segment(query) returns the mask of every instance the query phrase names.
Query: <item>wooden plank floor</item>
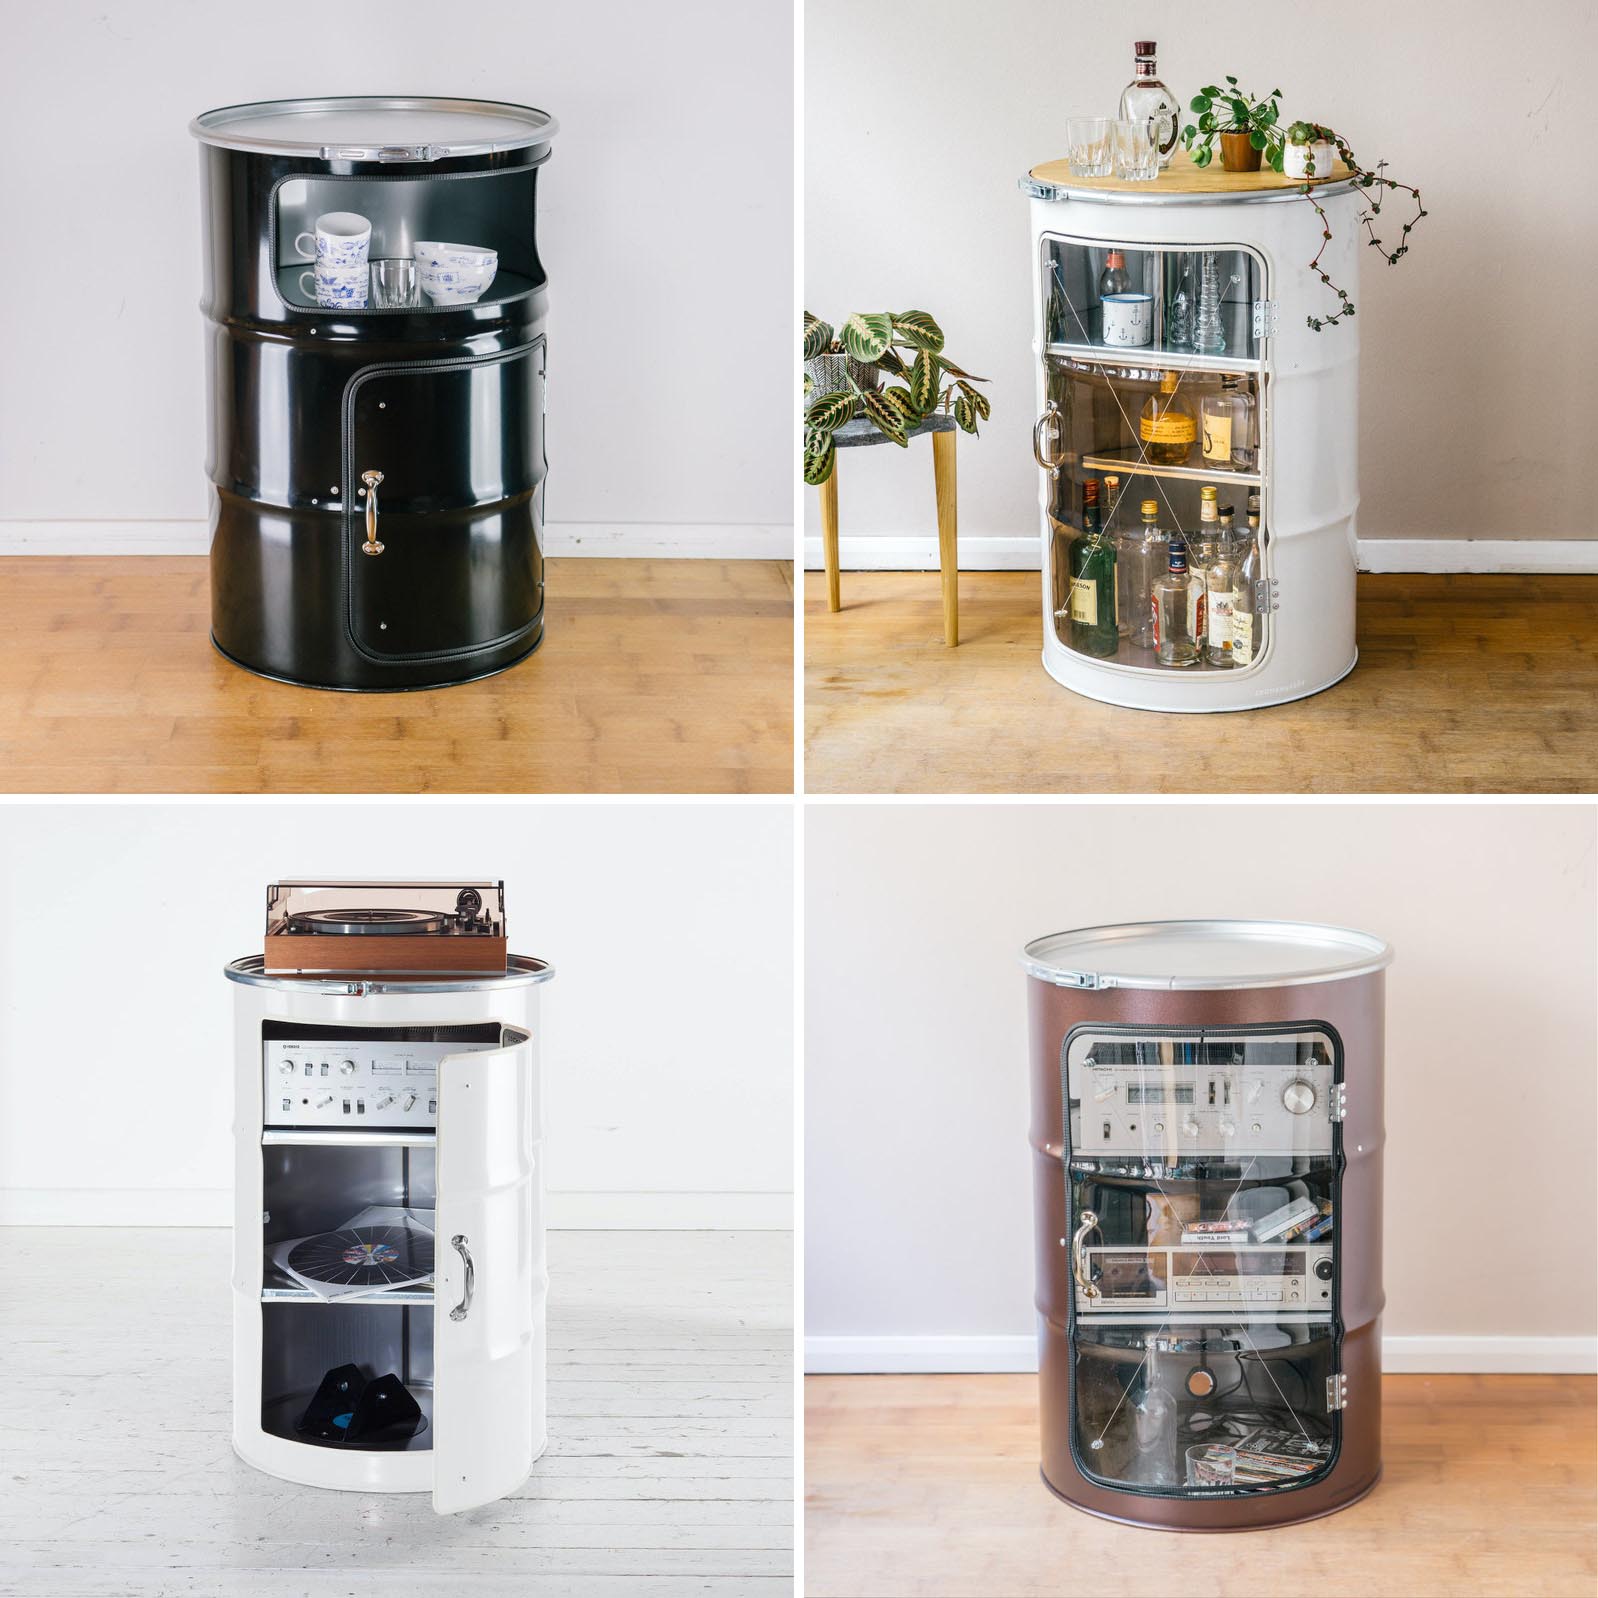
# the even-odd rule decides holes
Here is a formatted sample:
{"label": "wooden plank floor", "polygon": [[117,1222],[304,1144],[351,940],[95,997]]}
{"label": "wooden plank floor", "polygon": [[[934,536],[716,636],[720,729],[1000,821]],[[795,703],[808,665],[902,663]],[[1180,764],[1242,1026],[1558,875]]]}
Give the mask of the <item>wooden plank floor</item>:
{"label": "wooden plank floor", "polygon": [[937,574],[846,572],[843,611],[828,615],[822,575],[806,578],[806,787],[808,792],[1364,792],[1598,792],[1598,576],[1362,575],[1359,580],[1358,667],[1343,683],[1310,699],[1266,710],[1214,716],[1160,714],[1101,705],[1062,689],[1043,673],[1036,573],[962,573],[960,581],[960,647],[943,647]]}
{"label": "wooden plank floor", "polygon": [[806,1593],[812,1598],[898,1598],[933,1595],[1075,1598],[1171,1598],[1261,1598],[1289,1593],[1344,1598],[1589,1598],[1598,1587],[1594,1558],[1594,1380],[1588,1376],[1403,1376],[1383,1379],[1384,1474],[1373,1494],[1343,1512],[1295,1527],[1218,1536],[1193,1536],[1127,1527],[1074,1510],[1044,1489],[1038,1474],[1037,1380],[1032,1376],[814,1376],[806,1380]]}
{"label": "wooden plank floor", "polygon": [[230,1233],[213,1229],[0,1228],[0,1342],[7,1352],[0,1443],[0,1593],[18,1598],[137,1598],[426,1594],[462,1598],[558,1593],[576,1598],[778,1598],[793,1591],[792,1240],[784,1233],[560,1232],[549,1236],[549,1449],[515,1497],[461,1515],[436,1516],[425,1495],[371,1495],[304,1488],[255,1471],[232,1454],[230,1439]]}
{"label": "wooden plank floor", "polygon": [[527,662],[486,681],[428,692],[358,695],[293,688],[251,676],[218,656],[208,643],[208,570],[202,557],[20,557],[0,558],[5,623],[0,652],[0,789],[31,792],[792,792],[793,601],[789,563],[748,561],[557,559],[548,562],[547,640]]}

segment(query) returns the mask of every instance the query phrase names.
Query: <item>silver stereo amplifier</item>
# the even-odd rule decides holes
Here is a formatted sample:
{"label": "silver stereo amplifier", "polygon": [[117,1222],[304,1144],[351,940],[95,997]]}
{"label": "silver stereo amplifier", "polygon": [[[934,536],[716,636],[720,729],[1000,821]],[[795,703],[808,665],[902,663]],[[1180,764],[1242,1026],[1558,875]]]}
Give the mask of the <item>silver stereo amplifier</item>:
{"label": "silver stereo amplifier", "polygon": [[1215,1044],[1092,1039],[1072,1049],[1067,1068],[1072,1154],[1131,1156],[1168,1163],[1193,1157],[1330,1154],[1333,1146],[1333,1066],[1327,1049],[1268,1040],[1269,1049],[1249,1042]]}
{"label": "silver stereo amplifier", "polygon": [[1252,1245],[1153,1248],[1093,1247],[1080,1251],[1086,1281],[1095,1291],[1090,1295],[1078,1284],[1078,1312],[1139,1314],[1154,1310],[1173,1315],[1213,1313],[1217,1308],[1238,1311],[1331,1311],[1334,1266],[1330,1244],[1300,1246]]}
{"label": "silver stereo amplifier", "polygon": [[323,1041],[296,1039],[263,1042],[263,1103],[267,1127],[363,1129],[435,1128],[438,1108],[437,1067],[442,1058],[497,1046],[488,1042]]}

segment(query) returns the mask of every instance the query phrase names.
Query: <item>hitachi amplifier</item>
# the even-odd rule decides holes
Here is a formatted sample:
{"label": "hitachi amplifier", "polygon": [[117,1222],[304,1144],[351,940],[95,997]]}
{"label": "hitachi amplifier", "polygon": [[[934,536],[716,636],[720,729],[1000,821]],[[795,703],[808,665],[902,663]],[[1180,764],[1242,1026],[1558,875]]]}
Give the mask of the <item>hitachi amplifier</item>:
{"label": "hitachi amplifier", "polygon": [[1183,1159],[1190,1156],[1295,1155],[1329,1153],[1332,1147],[1333,1065],[1321,1042],[1249,1041],[1246,1055],[1241,1041],[1130,1040],[1100,1036],[1073,1039],[1066,1071],[1074,1155],[1133,1155]]}

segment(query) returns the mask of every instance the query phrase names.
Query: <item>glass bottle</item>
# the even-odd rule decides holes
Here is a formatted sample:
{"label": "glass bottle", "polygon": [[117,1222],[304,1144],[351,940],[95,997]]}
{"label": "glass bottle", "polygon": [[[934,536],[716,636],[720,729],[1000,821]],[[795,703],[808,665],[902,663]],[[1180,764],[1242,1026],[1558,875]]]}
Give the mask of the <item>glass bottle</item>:
{"label": "glass bottle", "polygon": [[1128,580],[1131,642],[1146,648],[1154,648],[1154,626],[1152,610],[1153,584],[1167,571],[1170,531],[1159,527],[1159,503],[1152,498],[1140,502],[1141,527],[1129,537]]}
{"label": "glass bottle", "polygon": [[1207,484],[1200,488],[1200,510],[1199,527],[1196,533],[1187,539],[1190,568],[1202,575],[1203,567],[1213,554],[1218,525],[1218,490],[1215,485]]}
{"label": "glass bottle", "polygon": [[1238,563],[1238,577],[1231,621],[1233,645],[1231,656],[1233,665],[1240,668],[1253,664],[1263,644],[1263,625],[1261,616],[1256,609],[1258,580],[1261,574],[1261,555],[1259,543],[1259,494],[1250,494],[1248,498],[1247,526]]}
{"label": "glass bottle", "polygon": [[1114,655],[1118,649],[1116,551],[1113,542],[1102,533],[1098,480],[1090,479],[1084,486],[1083,534],[1073,543],[1070,554],[1070,647],[1079,652],[1101,658]]}
{"label": "glass bottle", "polygon": [[1176,275],[1176,287],[1171,296],[1166,318],[1166,347],[1176,351],[1192,350],[1194,309],[1191,276],[1191,256],[1186,252],[1181,252],[1167,259],[1173,264]]}
{"label": "glass bottle", "polygon": [[1204,354],[1218,354],[1224,351],[1225,345],[1219,268],[1215,252],[1207,251],[1202,254],[1198,300],[1194,323],[1193,347],[1196,352]]}
{"label": "glass bottle", "polygon": [[1158,663],[1165,666],[1182,667],[1196,664],[1199,657],[1199,640],[1203,626],[1203,587],[1201,579],[1188,570],[1186,547],[1179,533],[1169,539],[1167,573],[1153,585],[1151,609],[1154,628],[1154,646]]}
{"label": "glass bottle", "polygon": [[1237,545],[1233,533],[1234,510],[1230,504],[1219,508],[1219,529],[1214,554],[1205,569],[1205,660],[1210,666],[1229,667],[1233,664],[1234,639],[1232,631],[1240,576]]}
{"label": "glass bottle", "polygon": [[1257,460],[1256,402],[1241,377],[1228,375],[1222,378],[1219,390],[1208,392],[1201,399],[1201,452],[1204,464],[1228,470],[1253,471]]}
{"label": "glass bottle", "polygon": [[1149,396],[1141,410],[1139,433],[1146,459],[1152,464],[1173,466],[1186,464],[1197,438],[1197,426],[1191,406],[1178,392],[1179,374],[1173,370],[1162,373],[1159,392]]}
{"label": "glass bottle", "polygon": [[1126,265],[1124,253],[1118,250],[1110,250],[1107,255],[1106,264],[1098,278],[1098,293],[1101,301],[1113,294],[1123,294],[1131,291],[1131,280]]}
{"label": "glass bottle", "polygon": [[1133,587],[1135,556],[1135,541],[1122,526],[1119,503],[1121,497],[1120,480],[1117,475],[1106,474],[1100,480],[1101,511],[1104,536],[1114,549],[1116,558],[1116,614],[1118,635],[1123,641],[1131,636],[1134,601]]}
{"label": "glass bottle", "polygon": [[1122,91],[1119,102],[1118,115],[1121,119],[1156,123],[1155,140],[1159,147],[1161,168],[1167,166],[1176,145],[1179,130],[1180,108],[1174,95],[1158,77],[1156,60],[1157,46],[1156,41],[1137,41],[1134,46],[1134,78]]}

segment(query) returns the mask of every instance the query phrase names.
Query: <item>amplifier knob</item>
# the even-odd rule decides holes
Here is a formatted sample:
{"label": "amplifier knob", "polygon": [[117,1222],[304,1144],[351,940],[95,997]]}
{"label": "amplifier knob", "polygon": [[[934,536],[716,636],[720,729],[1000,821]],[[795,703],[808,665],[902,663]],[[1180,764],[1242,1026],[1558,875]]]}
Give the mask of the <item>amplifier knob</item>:
{"label": "amplifier knob", "polygon": [[1182,1131],[1189,1137],[1198,1137],[1200,1130],[1200,1126],[1196,1119],[1190,1116],[1183,1123]]}
{"label": "amplifier knob", "polygon": [[1314,1270],[1316,1277],[1323,1281],[1329,1280],[1333,1274],[1333,1263],[1330,1259],[1322,1258],[1315,1263]]}
{"label": "amplifier knob", "polygon": [[1213,1373],[1203,1366],[1192,1369],[1188,1374],[1185,1385],[1190,1394],[1195,1397],[1206,1397],[1214,1391],[1217,1384]]}
{"label": "amplifier knob", "polygon": [[279,1069],[281,1074],[289,1075],[293,1073],[295,1069],[294,1062],[290,1060],[285,1060],[280,1065]]}
{"label": "amplifier knob", "polygon": [[1301,1079],[1296,1079],[1287,1085],[1283,1092],[1282,1101],[1285,1108],[1292,1114],[1301,1115],[1311,1111],[1316,1101],[1315,1090],[1311,1084]]}
{"label": "amplifier knob", "polygon": [[1236,1125],[1229,1120],[1222,1119],[1219,1124],[1219,1130],[1223,1136],[1229,1137],[1235,1134],[1236,1130]]}
{"label": "amplifier knob", "polygon": [[353,1074],[357,1068],[355,1062],[351,1060],[344,1060],[339,1067],[339,1073],[347,1076]]}

